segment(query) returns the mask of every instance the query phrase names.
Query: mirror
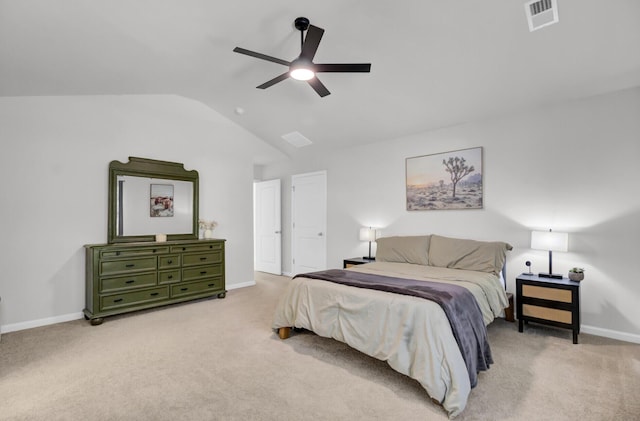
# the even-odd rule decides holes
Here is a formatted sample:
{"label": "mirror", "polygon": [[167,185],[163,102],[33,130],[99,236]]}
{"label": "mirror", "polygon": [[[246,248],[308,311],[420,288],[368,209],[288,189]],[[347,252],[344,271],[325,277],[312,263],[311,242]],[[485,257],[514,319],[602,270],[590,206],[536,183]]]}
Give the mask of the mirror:
{"label": "mirror", "polygon": [[196,170],[187,171],[181,163],[162,161],[133,157],[129,157],[128,164],[113,160],[109,166],[109,199],[108,222],[108,243],[155,241],[155,234],[166,234],[168,240],[198,239],[198,174]]}

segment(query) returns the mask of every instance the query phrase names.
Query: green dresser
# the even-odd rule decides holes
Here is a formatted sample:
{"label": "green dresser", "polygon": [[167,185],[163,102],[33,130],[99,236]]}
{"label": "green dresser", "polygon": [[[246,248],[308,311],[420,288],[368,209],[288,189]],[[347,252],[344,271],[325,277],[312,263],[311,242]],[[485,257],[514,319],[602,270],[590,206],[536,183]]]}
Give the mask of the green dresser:
{"label": "green dresser", "polygon": [[225,285],[225,240],[212,239],[210,240],[191,240],[144,243],[86,245],[86,307],[84,311],[85,318],[95,325],[102,323],[103,317],[213,296],[224,298],[226,294]]}

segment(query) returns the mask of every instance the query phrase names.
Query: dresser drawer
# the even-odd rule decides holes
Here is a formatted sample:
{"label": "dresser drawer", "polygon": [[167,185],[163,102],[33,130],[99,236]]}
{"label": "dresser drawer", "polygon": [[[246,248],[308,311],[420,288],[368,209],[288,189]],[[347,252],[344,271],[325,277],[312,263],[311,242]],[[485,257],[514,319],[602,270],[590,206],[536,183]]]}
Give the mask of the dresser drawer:
{"label": "dresser drawer", "polygon": [[210,264],[221,263],[223,255],[221,249],[220,251],[216,251],[200,253],[183,254],[183,266],[190,266],[206,264]]}
{"label": "dresser drawer", "polygon": [[211,277],[215,276],[219,276],[223,275],[223,270],[222,265],[211,265],[209,266],[201,266],[182,270],[182,281],[188,281]]}
{"label": "dresser drawer", "polygon": [[571,290],[552,288],[538,286],[528,285],[522,285],[522,293],[523,297],[527,297],[543,299],[568,303],[572,303],[572,295]]}
{"label": "dresser drawer", "polygon": [[154,272],[132,275],[124,277],[108,278],[100,278],[100,293],[112,292],[120,290],[151,286],[156,286],[156,273]]}
{"label": "dresser drawer", "polygon": [[101,296],[100,299],[100,310],[103,311],[129,306],[137,305],[162,300],[169,297],[169,291],[168,287],[159,287],[156,288],[113,295]]}
{"label": "dresser drawer", "polygon": [[172,254],[158,257],[158,269],[163,270],[161,269],[165,269],[180,268],[181,264],[180,254]]}
{"label": "dresser drawer", "polygon": [[191,252],[202,251],[223,250],[223,242],[207,242],[200,244],[188,244],[181,246],[171,246],[171,253],[182,252]]}
{"label": "dresser drawer", "polygon": [[572,324],[573,323],[571,311],[535,306],[536,305],[523,304],[522,309],[524,317],[525,316],[568,324]]}
{"label": "dresser drawer", "polygon": [[129,259],[108,260],[100,262],[100,275],[118,274],[128,272],[136,272],[156,269],[157,261],[157,256],[152,256],[150,257],[135,258]]}
{"label": "dresser drawer", "polygon": [[158,277],[159,275],[159,284],[163,284],[179,282],[181,281],[181,270],[179,269],[175,269],[177,270],[163,271],[159,272]]}
{"label": "dresser drawer", "polygon": [[130,257],[143,256],[159,254],[165,253],[165,254],[169,252],[169,247],[167,246],[158,247],[152,246],[154,247],[144,247],[128,248],[118,249],[102,250],[100,253],[100,257],[104,259],[105,258]]}
{"label": "dresser drawer", "polygon": [[173,298],[202,293],[208,291],[215,291],[219,290],[223,288],[223,283],[222,278],[213,278],[206,280],[197,282],[183,283],[171,286],[171,295]]}

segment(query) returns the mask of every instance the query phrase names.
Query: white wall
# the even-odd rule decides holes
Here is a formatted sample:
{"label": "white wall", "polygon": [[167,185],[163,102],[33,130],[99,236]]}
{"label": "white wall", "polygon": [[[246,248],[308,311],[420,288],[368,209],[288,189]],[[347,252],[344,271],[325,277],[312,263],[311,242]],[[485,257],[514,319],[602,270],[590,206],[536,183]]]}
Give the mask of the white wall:
{"label": "white wall", "polygon": [[[584,99],[486,121],[467,124],[319,156],[311,149],[303,153],[307,156],[294,162],[265,166],[260,173],[263,179],[283,178],[283,270],[291,271],[290,230],[290,175],[323,169],[328,170],[328,262],[330,267],[341,267],[342,258],[366,255],[368,244],[357,241],[359,226],[383,226],[383,235],[434,233],[455,237],[507,241],[515,247],[508,257],[508,290],[515,291],[515,276],[526,270],[524,262],[531,259],[535,273],[547,270],[547,253],[529,249],[531,229],[551,229],[570,232],[569,253],[554,253],[554,272],[566,273],[571,266],[586,267],[586,277],[581,286],[583,331],[640,342],[640,283],[635,275],[635,262],[639,255],[640,219],[640,88]],[[484,210],[407,212],[405,208],[405,158],[478,146],[484,147]]]}
{"label": "white wall", "polygon": [[200,178],[200,217],[220,223],[213,235],[226,239],[226,277],[228,287],[253,283],[252,183],[253,179],[253,161],[246,152],[262,141],[200,103],[177,96],[78,96],[74,97],[40,97],[0,98],[0,173],[3,204],[0,218],[2,274],[0,278],[0,317],[5,331],[77,317],[84,307],[84,244],[105,243],[107,238],[108,163],[113,160],[125,162],[132,156],[184,163],[186,169],[198,170]]}

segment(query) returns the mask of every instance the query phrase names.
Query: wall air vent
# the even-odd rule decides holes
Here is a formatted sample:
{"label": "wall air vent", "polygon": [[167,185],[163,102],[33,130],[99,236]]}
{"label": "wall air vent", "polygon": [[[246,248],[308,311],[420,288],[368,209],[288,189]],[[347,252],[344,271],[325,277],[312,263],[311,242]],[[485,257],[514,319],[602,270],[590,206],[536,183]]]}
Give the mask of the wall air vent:
{"label": "wall air vent", "polygon": [[311,141],[300,133],[296,131],[297,132],[293,132],[283,135],[282,134],[282,138],[292,145],[299,148],[305,146],[312,144],[312,141]]}
{"label": "wall air vent", "polygon": [[557,0],[536,0],[528,2],[524,5],[529,27],[531,32],[536,30],[558,22],[558,15]]}

